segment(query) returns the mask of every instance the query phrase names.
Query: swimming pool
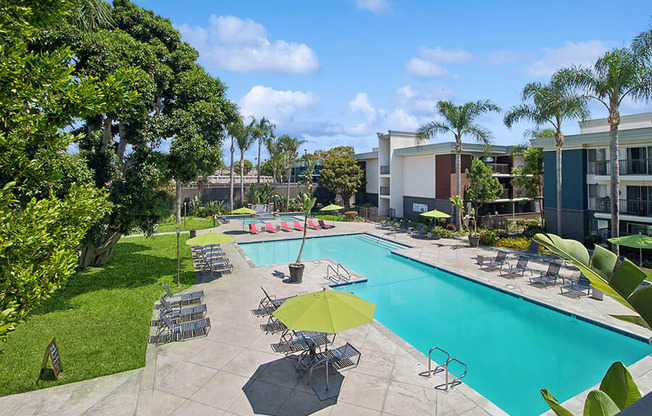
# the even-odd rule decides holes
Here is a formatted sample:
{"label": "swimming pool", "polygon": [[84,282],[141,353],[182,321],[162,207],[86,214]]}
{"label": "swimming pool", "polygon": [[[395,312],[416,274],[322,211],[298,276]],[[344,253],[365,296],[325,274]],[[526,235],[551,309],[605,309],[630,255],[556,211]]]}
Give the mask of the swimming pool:
{"label": "swimming pool", "polygon": [[[384,241],[379,244],[367,234],[308,238],[303,253],[304,260],[328,257],[367,277],[367,282],[339,287],[338,290],[348,291],[377,304],[375,318],[424,354],[433,346],[439,346],[467,365],[469,370],[464,382],[511,415],[537,415],[549,409],[538,392],[542,388],[547,388],[562,402],[599,382],[610,365],[617,360],[630,365],[652,352],[652,347],[644,342],[485,286],[444,270],[431,267],[390,252],[400,246]],[[301,239],[239,244],[257,266],[295,261]],[[435,360],[442,357],[432,355]]]}

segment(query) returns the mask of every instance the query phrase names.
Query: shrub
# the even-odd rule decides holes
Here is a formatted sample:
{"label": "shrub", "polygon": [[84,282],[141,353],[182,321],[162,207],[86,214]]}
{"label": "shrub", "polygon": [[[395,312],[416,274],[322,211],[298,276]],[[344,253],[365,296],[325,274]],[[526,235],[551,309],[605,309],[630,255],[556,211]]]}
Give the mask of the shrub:
{"label": "shrub", "polygon": [[348,211],[344,213],[346,219],[349,220],[353,220],[356,218],[357,214],[357,212],[355,211]]}
{"label": "shrub", "polygon": [[368,202],[362,205],[362,207],[368,208],[375,207],[376,205],[372,204],[374,203]]}
{"label": "shrub", "polygon": [[455,235],[452,231],[447,229],[440,226],[435,226],[435,230],[434,232],[435,236],[443,238],[451,238]]}
{"label": "shrub", "polygon": [[594,249],[594,245],[598,243],[598,237],[594,235],[586,235],[584,239],[584,244],[589,250]]}
{"label": "shrub", "polygon": [[494,246],[496,245],[498,241],[498,237],[495,235],[497,234],[492,231],[487,230],[483,232],[482,232],[480,236],[479,244],[481,245],[490,246]]}
{"label": "shrub", "polygon": [[515,249],[521,251],[525,251],[529,248],[531,240],[525,237],[509,237],[498,240],[496,246]]}
{"label": "shrub", "polygon": [[446,225],[446,229],[452,231],[456,231],[457,229],[455,225],[456,224],[450,223]]}
{"label": "shrub", "polygon": [[523,233],[524,236],[529,238],[530,239],[535,235],[539,233],[545,233],[545,230],[537,224],[531,225],[533,224],[527,225]]}

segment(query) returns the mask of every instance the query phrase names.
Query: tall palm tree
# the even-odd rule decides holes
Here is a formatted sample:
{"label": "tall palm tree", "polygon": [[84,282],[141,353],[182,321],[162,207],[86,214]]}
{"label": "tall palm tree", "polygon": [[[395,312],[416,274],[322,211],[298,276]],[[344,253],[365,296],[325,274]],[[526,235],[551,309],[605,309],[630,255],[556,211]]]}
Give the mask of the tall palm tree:
{"label": "tall palm tree", "polygon": [[252,117],[249,127],[252,135],[255,138],[253,139],[258,141],[258,151],[257,174],[257,185],[260,186],[261,168],[260,170],[261,160],[261,151],[262,143],[267,141],[269,137],[273,136],[273,131],[276,126],[264,117],[257,121]]}
{"label": "tall palm tree", "polygon": [[286,211],[289,211],[290,190],[291,172],[292,166],[298,155],[299,150],[300,146],[306,142],[305,140],[297,138],[293,138],[288,135],[284,135],[279,138],[279,144],[286,159],[287,166],[288,170],[287,185],[287,190]]}
{"label": "tall palm tree", "polygon": [[240,183],[241,203],[244,207],[244,153],[251,148],[252,145],[255,140],[255,138],[252,134],[250,126],[243,126],[241,134],[236,136],[236,144],[240,151]]}
{"label": "tall palm tree", "polygon": [[569,119],[586,119],[589,115],[586,97],[576,94],[566,85],[554,76],[549,85],[537,82],[527,84],[522,91],[522,100],[531,102],[511,107],[504,118],[505,125],[510,128],[517,122],[523,119],[531,120],[538,128],[545,125],[551,126],[554,131],[554,135],[556,150],[556,168],[557,234],[562,236],[562,150],[564,139],[562,128],[563,122]]}
{"label": "tall palm tree", "polygon": [[277,168],[279,160],[282,154],[282,149],[280,148],[279,139],[272,134],[265,141],[265,146],[270,158],[272,162],[273,176],[273,184],[275,188],[277,181]]}
{"label": "tall palm tree", "polygon": [[630,48],[625,47],[606,52],[604,56],[598,59],[593,68],[573,67],[560,70],[557,75],[564,83],[578,87],[585,92],[588,98],[595,100],[604,105],[609,114],[607,121],[609,125],[610,147],[610,165],[611,233],[612,237],[619,237],[619,231],[619,141],[618,130],[620,122],[620,115],[619,108],[624,98],[629,97],[633,99],[646,101],[652,98],[652,69],[645,66],[644,59]]}
{"label": "tall palm tree", "polygon": [[230,196],[229,200],[230,204],[230,210],[233,211],[234,207],[234,163],[235,143],[238,139],[238,138],[245,134],[245,127],[240,116],[235,121],[231,122],[227,127],[227,131],[231,137],[231,142],[230,151],[231,155],[230,174]]}
{"label": "tall palm tree", "polygon": [[[465,134],[469,135],[479,142],[489,145],[492,137],[491,132],[481,126],[474,123],[474,119],[483,114],[490,112],[501,112],[500,108],[490,101],[486,101],[468,102],[462,105],[457,106],[449,101],[439,101],[435,107],[439,115],[443,117],[444,121],[434,121],[422,126],[418,130],[418,138],[425,139],[440,134],[452,133],[456,141],[455,146],[456,159],[455,162],[455,195],[461,195],[461,166],[462,138]],[[458,229],[461,229],[461,213],[458,211],[456,220]]]}

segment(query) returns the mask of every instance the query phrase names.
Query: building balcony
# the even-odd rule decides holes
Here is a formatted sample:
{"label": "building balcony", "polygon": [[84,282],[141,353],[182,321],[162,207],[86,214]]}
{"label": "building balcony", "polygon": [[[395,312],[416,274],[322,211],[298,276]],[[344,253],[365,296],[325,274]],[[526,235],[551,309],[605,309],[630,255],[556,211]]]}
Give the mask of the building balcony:
{"label": "building balcony", "polygon": [[390,173],[390,166],[380,166],[380,174],[383,175],[389,175]]}
{"label": "building balcony", "polygon": [[[652,201],[645,200],[623,199],[619,199],[619,213],[622,214],[637,216],[648,216],[652,215]],[[610,198],[606,198],[602,198],[596,199],[596,212],[603,213],[611,213]]]}
{"label": "building balcony", "polygon": [[[620,175],[652,175],[652,159],[627,159],[623,160],[619,160],[619,171]],[[602,175],[610,175],[610,161],[595,161],[589,163],[589,174]]]}
{"label": "building balcony", "polygon": [[380,195],[390,195],[390,187],[381,186],[380,189]]}
{"label": "building balcony", "polygon": [[509,164],[505,163],[486,163],[486,165],[492,168],[494,174],[500,174],[502,175],[511,173]]}

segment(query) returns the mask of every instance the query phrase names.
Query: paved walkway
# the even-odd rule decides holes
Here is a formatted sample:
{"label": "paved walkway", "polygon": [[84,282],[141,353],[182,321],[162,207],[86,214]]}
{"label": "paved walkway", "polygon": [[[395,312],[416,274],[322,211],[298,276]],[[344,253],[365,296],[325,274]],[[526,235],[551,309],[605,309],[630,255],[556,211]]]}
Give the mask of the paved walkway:
{"label": "paved walkway", "polygon": [[[280,297],[315,291],[329,284],[325,279],[327,260],[307,261],[303,285],[287,284],[286,266],[252,267],[236,245],[225,245],[225,250],[235,266],[234,274],[195,287],[204,289],[212,330],[206,338],[148,348],[146,368],[140,370],[0,399],[0,414],[48,414],[46,403],[53,409],[52,414],[73,414],[206,415],[380,415],[503,415],[502,411],[463,383],[447,393],[434,387],[444,382],[440,376],[430,379],[418,375],[425,367],[427,358],[377,322],[338,334],[336,345],[349,341],[362,351],[360,366],[335,378],[341,384],[339,397],[322,402],[315,395],[310,385],[323,379],[324,373],[315,372],[310,382],[307,377],[298,378],[293,360],[272,352],[269,345],[278,341],[278,337],[264,334],[258,326],[265,321],[250,314],[262,296],[259,285]],[[588,298],[575,299],[560,295],[558,288],[543,289],[529,285],[527,279],[506,279],[493,272],[480,271],[475,262],[477,255],[493,256],[494,250],[482,248],[471,248],[464,242],[451,239],[433,240],[417,239],[400,232],[385,237],[414,247],[400,250],[402,254],[436,265],[452,269],[471,278],[640,335],[649,336],[649,332],[611,318],[609,314],[627,312],[623,306],[609,298],[602,301]],[[218,228],[220,232],[234,233],[237,242],[300,237],[299,233],[282,233],[253,236],[243,234],[241,223],[234,221]],[[652,391],[652,357],[647,357],[630,368],[642,392]],[[367,232],[381,236],[386,233],[365,223],[339,223],[333,231],[309,231],[309,235]],[[574,411],[581,414],[582,394],[566,403]],[[546,266],[534,264],[542,271]]]}

